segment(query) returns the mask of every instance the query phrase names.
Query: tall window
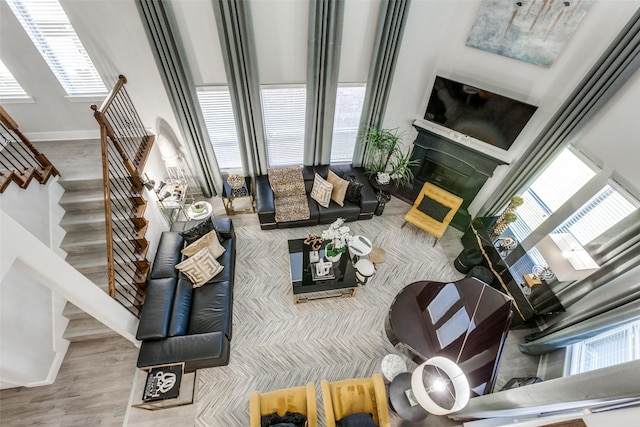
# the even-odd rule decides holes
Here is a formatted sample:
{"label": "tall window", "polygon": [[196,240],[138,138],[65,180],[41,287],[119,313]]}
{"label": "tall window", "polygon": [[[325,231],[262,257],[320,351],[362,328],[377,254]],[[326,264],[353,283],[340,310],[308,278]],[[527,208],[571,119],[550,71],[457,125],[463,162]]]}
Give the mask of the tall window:
{"label": "tall window", "polygon": [[284,165],[303,164],[306,100],[306,87],[273,88],[263,87],[261,92],[265,134],[269,163],[270,167]]}
{"label": "tall window", "polygon": [[363,105],[366,88],[364,85],[356,86],[338,86],[335,112],[330,163],[351,162],[356,142],[359,123]]}
{"label": "tall window", "polygon": [[0,97],[5,98],[24,98],[29,97],[24,90],[4,64],[1,60],[0,63]]}
{"label": "tall window", "polygon": [[238,139],[232,106],[229,92],[227,88],[200,88],[197,92],[200,105],[208,132],[216,157],[220,169],[233,169],[242,168]]}
{"label": "tall window", "polygon": [[103,94],[107,92],[106,88],[87,53],[60,4],[57,0],[6,0],[23,27],[69,96],[97,94]]}
{"label": "tall window", "polygon": [[572,345],[569,352],[571,360],[570,365],[570,374],[572,375],[640,359],[640,319],[595,336]]}
{"label": "tall window", "polygon": [[542,173],[521,196],[524,200],[523,206],[518,207],[517,214],[518,220],[510,225],[510,229],[517,239],[522,241],[535,229],[539,226],[553,213],[570,198],[596,174],[591,168],[568,149],[564,149],[560,154]]}

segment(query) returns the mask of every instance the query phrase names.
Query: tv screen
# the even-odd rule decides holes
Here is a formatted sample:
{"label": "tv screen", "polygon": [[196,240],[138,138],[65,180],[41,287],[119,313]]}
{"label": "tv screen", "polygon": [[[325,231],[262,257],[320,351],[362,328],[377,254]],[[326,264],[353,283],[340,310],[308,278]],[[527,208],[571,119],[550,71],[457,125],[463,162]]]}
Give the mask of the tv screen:
{"label": "tv screen", "polygon": [[436,76],[425,114],[424,119],[507,151],[535,112],[537,107],[467,84]]}

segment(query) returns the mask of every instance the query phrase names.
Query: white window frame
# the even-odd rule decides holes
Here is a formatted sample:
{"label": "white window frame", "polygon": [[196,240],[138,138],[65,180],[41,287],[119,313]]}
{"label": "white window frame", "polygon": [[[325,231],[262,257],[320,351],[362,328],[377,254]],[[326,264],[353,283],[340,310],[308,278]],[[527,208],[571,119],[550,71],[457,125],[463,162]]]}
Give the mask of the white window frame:
{"label": "white window frame", "polygon": [[3,102],[15,100],[23,101],[32,101],[32,99],[26,92],[1,59],[0,62],[0,98]]}
{"label": "white window frame", "polygon": [[[68,97],[94,97],[107,94],[107,89],[102,79],[81,42],[58,0],[40,0],[36,2],[21,0],[7,0],[8,4],[57,79],[64,89]],[[38,16],[34,16],[34,12],[38,12]]]}
{"label": "white window frame", "polygon": [[[199,104],[213,149],[220,169],[226,171],[230,171],[243,170],[237,130],[233,108],[230,97],[230,92],[228,86],[203,86],[197,88],[197,92]],[[215,101],[215,105],[211,105],[207,108],[203,105],[203,101],[211,101],[211,99],[206,99],[206,94],[210,93],[224,94],[223,99],[219,98]],[[215,111],[209,108],[214,107]]]}

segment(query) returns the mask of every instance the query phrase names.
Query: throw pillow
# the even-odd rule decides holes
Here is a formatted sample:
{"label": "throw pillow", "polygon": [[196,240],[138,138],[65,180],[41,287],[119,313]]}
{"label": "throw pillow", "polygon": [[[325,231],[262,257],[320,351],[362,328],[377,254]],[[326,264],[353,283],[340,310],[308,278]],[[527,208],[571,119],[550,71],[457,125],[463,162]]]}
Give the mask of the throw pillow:
{"label": "throw pillow", "polygon": [[297,412],[293,412],[287,411],[284,415],[280,416],[277,412],[275,412],[261,416],[261,427],[289,426],[290,425],[294,427],[305,427],[307,419],[305,415],[301,413]]}
{"label": "throw pillow", "polygon": [[422,200],[418,206],[418,210],[440,222],[442,222],[451,209],[428,197],[424,196]]}
{"label": "throw pillow", "polygon": [[328,207],[330,202],[333,185],[327,181],[323,179],[320,175],[316,173],[315,175],[313,187],[310,196],[320,205],[326,208]]}
{"label": "throw pillow", "polygon": [[372,414],[368,413],[355,413],[344,417],[336,422],[338,427],[378,427],[373,419]]}
{"label": "throw pillow", "polygon": [[186,275],[189,280],[193,283],[193,287],[196,288],[203,285],[222,271],[224,267],[220,265],[206,247],[198,251],[193,256],[182,262],[176,265],[177,269]]}
{"label": "throw pillow", "polygon": [[360,202],[362,187],[363,189],[363,184],[358,182],[352,174],[349,178],[345,177],[348,182],[348,186],[346,194],[345,199],[351,202],[358,203]]}
{"label": "throw pillow", "polygon": [[205,220],[197,224],[191,228],[182,232],[181,234],[183,237],[187,245],[189,245],[197,240],[214,229],[213,223],[210,217]]}
{"label": "throw pillow", "polygon": [[327,177],[327,181],[333,185],[333,187],[331,195],[331,199],[335,201],[340,207],[344,206],[344,201],[349,182],[345,180],[336,175],[333,171],[329,170]]}
{"label": "throw pillow", "polygon": [[186,247],[181,251],[183,255],[188,256],[192,256],[196,253],[203,248],[208,248],[209,252],[216,258],[220,257],[226,250],[220,243],[218,239],[216,230],[212,230],[199,239],[192,243]]}

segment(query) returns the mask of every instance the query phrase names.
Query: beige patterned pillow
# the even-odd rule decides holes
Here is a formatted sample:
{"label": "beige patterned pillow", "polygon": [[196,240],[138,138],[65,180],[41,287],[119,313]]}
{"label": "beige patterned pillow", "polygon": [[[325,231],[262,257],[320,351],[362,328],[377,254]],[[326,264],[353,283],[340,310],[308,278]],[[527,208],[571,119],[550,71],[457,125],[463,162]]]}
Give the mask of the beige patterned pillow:
{"label": "beige patterned pillow", "polygon": [[349,182],[341,178],[329,169],[327,181],[333,185],[333,189],[331,195],[331,199],[335,201],[340,207],[344,206],[344,200],[348,186]]}
{"label": "beige patterned pillow", "polygon": [[316,173],[315,175],[313,187],[310,195],[317,203],[326,208],[328,207],[330,202],[333,185],[327,181],[323,179],[320,175]]}
{"label": "beige patterned pillow", "polygon": [[215,230],[214,229],[186,247],[181,251],[183,255],[188,256],[192,256],[196,253],[203,248],[207,248],[212,255],[216,258],[220,257],[224,253],[226,249],[221,245],[219,241]]}
{"label": "beige patterned pillow", "polygon": [[177,269],[186,275],[188,279],[192,282],[194,288],[200,287],[222,271],[224,267],[220,265],[206,247],[198,251],[193,256],[182,262],[176,265]]}

